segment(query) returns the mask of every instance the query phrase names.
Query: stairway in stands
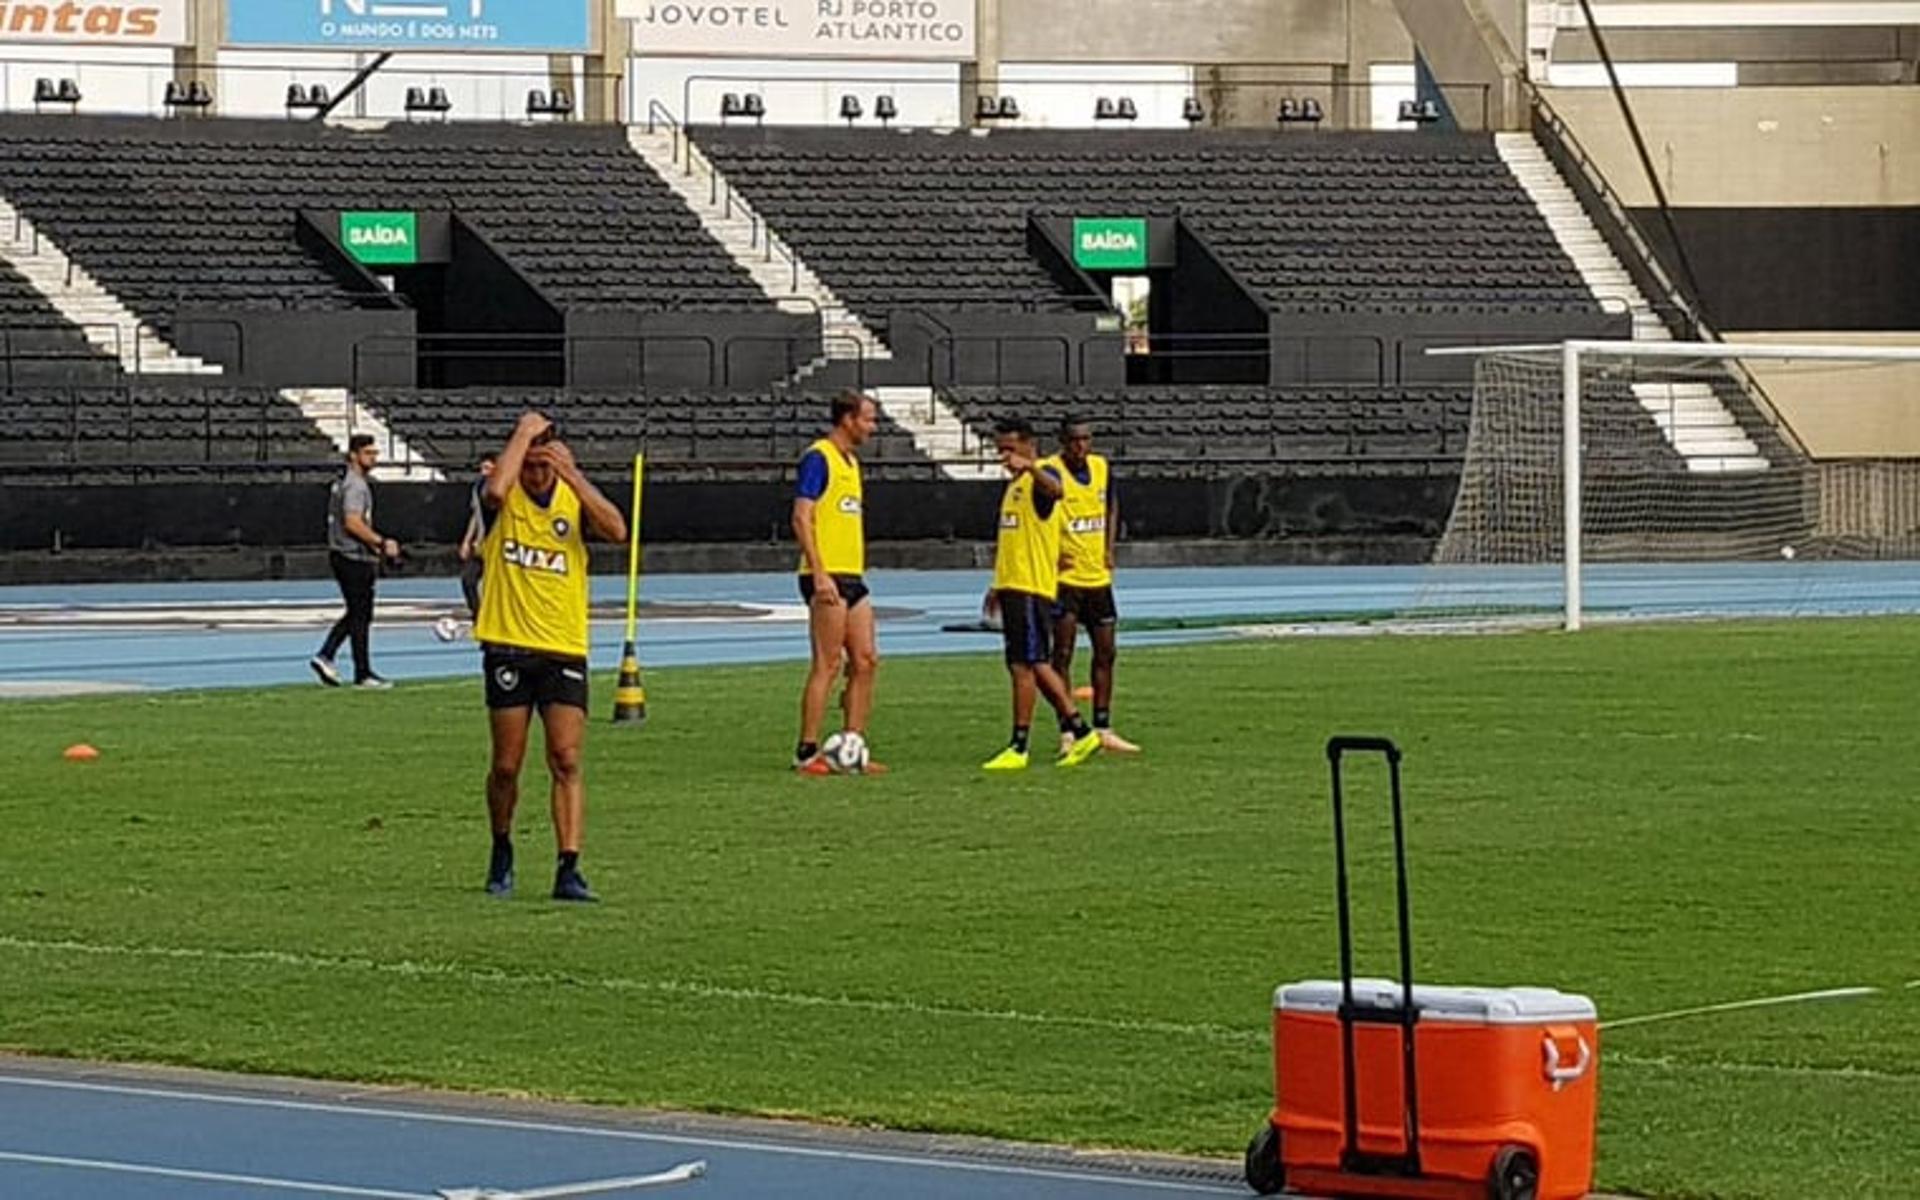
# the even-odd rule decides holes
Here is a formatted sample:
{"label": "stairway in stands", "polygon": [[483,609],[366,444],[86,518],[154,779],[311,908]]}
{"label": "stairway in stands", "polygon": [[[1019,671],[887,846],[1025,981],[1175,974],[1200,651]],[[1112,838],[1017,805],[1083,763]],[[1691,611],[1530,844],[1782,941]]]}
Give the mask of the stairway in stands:
{"label": "stairway in stands", "polygon": [[821,314],[824,355],[801,369],[795,381],[800,383],[831,361],[888,360],[893,355],[882,339],[847,307],[745,201],[688,138],[669,130],[653,131],[635,125],[629,132],[629,144],[700,220],[706,231],[742,269],[748,272],[770,300],[789,311]]}
{"label": "stairway in stands", "polygon": [[0,258],[31,285],[68,322],[80,329],[91,346],[118,359],[125,372],[135,375],[213,376],[222,374],[222,368],[193,356],[179,354],[156,332],[34,226],[4,197],[0,197]]}
{"label": "stairway in stands", "polygon": [[[1596,299],[1614,312],[1623,304],[1631,315],[1634,341],[1672,341],[1672,334],[1628,274],[1574,194],[1531,134],[1496,134],[1498,151],[1533,201]],[[1633,394],[1692,472],[1707,474],[1746,473],[1768,470],[1770,464],[1708,382],[1640,382],[1632,384]]]}

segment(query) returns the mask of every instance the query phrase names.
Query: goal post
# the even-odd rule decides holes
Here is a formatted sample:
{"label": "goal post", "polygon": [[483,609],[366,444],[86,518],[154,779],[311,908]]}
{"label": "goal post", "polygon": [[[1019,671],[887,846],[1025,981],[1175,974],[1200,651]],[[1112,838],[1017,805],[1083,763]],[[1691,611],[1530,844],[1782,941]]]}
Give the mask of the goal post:
{"label": "goal post", "polygon": [[[1474,359],[1473,413],[1457,493],[1432,563],[1450,568],[1559,566],[1561,624],[1579,630],[1593,612],[1589,574],[1599,562],[1627,571],[1635,564],[1707,564],[1789,565],[1804,557],[1829,561],[1920,558],[1920,346],[1572,340],[1556,343],[1431,348],[1427,355]],[[1799,414],[1827,421],[1858,413],[1869,399],[1905,414],[1902,429],[1877,453],[1815,458],[1754,378],[1757,371],[1814,397]],[[1423,609],[1451,608],[1443,580],[1422,591]],[[1814,587],[1800,568],[1795,587]]]}

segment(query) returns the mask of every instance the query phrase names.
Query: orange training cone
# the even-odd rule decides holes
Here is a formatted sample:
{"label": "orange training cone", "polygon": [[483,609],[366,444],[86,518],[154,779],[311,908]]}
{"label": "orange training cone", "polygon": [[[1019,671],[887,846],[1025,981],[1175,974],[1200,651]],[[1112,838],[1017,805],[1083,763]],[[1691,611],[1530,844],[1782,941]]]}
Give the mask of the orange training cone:
{"label": "orange training cone", "polygon": [[90,744],[84,743],[78,743],[66,748],[62,755],[69,762],[87,762],[97,760],[100,756],[100,752]]}

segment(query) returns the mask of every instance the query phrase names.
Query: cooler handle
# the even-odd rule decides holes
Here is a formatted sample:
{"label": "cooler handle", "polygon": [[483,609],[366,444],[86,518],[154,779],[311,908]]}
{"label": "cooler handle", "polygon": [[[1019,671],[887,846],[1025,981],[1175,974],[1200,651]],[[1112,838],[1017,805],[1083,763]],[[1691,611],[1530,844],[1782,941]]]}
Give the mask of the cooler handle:
{"label": "cooler handle", "polygon": [[[1544,1075],[1556,1093],[1582,1078],[1592,1065],[1592,1049],[1587,1040],[1576,1030],[1565,1028],[1553,1029],[1549,1028],[1543,1040]],[[1577,1059],[1570,1067],[1562,1064],[1561,1045],[1564,1040],[1577,1044]]]}

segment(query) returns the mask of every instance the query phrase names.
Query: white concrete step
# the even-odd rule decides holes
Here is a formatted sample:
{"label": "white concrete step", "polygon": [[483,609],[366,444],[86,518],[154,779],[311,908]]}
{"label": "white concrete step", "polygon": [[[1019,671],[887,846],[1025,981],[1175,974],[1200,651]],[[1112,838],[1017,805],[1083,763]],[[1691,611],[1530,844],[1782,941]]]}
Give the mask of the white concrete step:
{"label": "white concrete step", "polygon": [[223,374],[222,368],[194,356],[179,354],[148,325],[91,276],[4,198],[0,198],[0,259],[27,282],[68,322],[77,327],[90,345],[117,358],[127,373],[210,376]]}
{"label": "white concrete step", "polygon": [[[826,356],[836,360],[882,360],[892,358],[890,349],[874,331],[859,320],[778,235],[731,187],[688,139],[678,142],[682,160],[675,161],[675,134],[665,131],[651,133],[638,126],[629,131],[629,145],[699,218],[705,230],[774,302],[797,312],[816,308],[822,315]],[[695,166],[690,176],[684,166],[689,158]]]}
{"label": "white concrete step", "polygon": [[[1578,199],[1530,134],[1497,134],[1496,143],[1499,153],[1541,214],[1595,298],[1608,308],[1623,301],[1632,315],[1632,335],[1635,340],[1672,341],[1672,336],[1585,212]],[[1666,439],[1687,462],[1690,470],[1765,470],[1769,466],[1709,385],[1702,383],[1634,384],[1633,394]]]}
{"label": "white concrete step", "polygon": [[943,473],[954,479],[991,479],[1000,477],[1001,471],[991,446],[978,436],[928,387],[869,388],[886,417],[909,433],[922,454],[942,464]]}
{"label": "white concrete step", "polygon": [[375,479],[444,482],[444,474],[426,463],[372,411],[353,402],[351,393],[347,389],[315,388],[311,389],[287,389],[280,392],[283,398],[299,407],[309,420],[345,455],[351,435],[363,433],[373,436],[381,452],[381,461],[373,472]]}

